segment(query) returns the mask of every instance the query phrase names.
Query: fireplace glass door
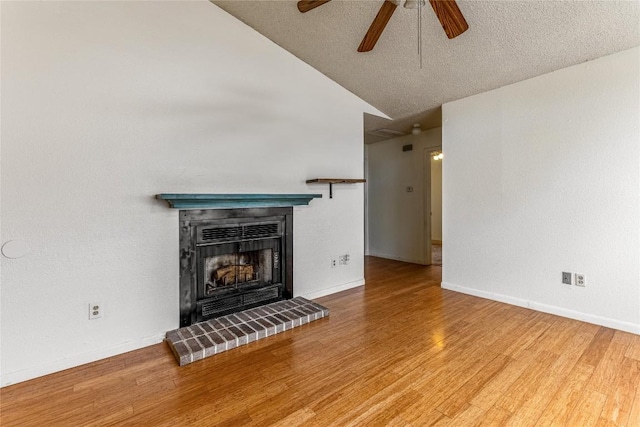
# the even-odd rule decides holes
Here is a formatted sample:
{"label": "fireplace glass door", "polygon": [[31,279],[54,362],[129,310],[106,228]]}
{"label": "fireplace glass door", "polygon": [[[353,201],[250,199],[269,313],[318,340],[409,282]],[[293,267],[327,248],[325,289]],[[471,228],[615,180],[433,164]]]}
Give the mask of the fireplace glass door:
{"label": "fireplace glass door", "polygon": [[239,290],[248,290],[275,283],[281,283],[280,262],[280,238],[269,238],[267,239],[208,245],[198,247],[198,298],[206,298],[238,291]]}

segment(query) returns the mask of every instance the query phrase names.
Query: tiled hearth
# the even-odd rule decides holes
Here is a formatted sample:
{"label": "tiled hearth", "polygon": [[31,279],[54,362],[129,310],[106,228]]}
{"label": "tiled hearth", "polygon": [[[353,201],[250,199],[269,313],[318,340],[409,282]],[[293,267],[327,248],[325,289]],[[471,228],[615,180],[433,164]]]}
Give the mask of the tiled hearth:
{"label": "tiled hearth", "polygon": [[181,366],[234,348],[293,328],[327,316],[330,312],[327,308],[301,297],[277,302],[217,318],[168,332],[166,338]]}

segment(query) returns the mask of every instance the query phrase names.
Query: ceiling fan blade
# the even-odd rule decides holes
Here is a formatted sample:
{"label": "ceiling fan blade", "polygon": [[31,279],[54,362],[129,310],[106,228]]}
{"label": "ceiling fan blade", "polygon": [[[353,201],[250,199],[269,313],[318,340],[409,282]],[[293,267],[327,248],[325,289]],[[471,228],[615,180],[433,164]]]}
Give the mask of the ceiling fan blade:
{"label": "ceiling fan blade", "polygon": [[449,39],[455,38],[467,30],[469,27],[457,4],[456,4],[455,0],[429,0],[432,7],[446,34]]}
{"label": "ceiling fan blade", "polygon": [[297,3],[298,10],[302,13],[304,13],[313,9],[331,0],[302,0]]}
{"label": "ceiling fan blade", "polygon": [[371,25],[358,48],[358,52],[366,52],[371,51],[374,47],[385,28],[389,20],[393,14],[397,6],[397,4],[388,0],[385,0],[378,13],[372,22]]}

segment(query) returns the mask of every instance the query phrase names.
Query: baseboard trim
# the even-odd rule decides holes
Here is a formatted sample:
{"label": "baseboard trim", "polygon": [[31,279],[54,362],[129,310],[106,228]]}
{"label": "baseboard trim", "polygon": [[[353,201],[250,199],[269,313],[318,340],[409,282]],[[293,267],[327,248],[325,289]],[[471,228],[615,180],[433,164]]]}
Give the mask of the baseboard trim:
{"label": "baseboard trim", "polygon": [[441,282],[441,288],[470,295],[482,298],[505,303],[563,317],[581,321],[622,331],[636,334],[640,334],[640,324],[631,323],[609,318],[576,311],[556,306],[546,304],[510,296],[461,286],[446,282]]}
{"label": "baseboard trim", "polygon": [[165,337],[165,333],[161,333],[132,342],[128,342],[118,345],[78,355],[37,366],[35,366],[15,372],[3,373],[0,379],[0,387],[3,387],[22,382],[82,365],[142,348],[162,342]]}
{"label": "baseboard trim", "polygon": [[[82,354],[40,365],[14,372],[3,372],[0,376],[0,388],[65,370],[96,361],[160,343],[165,339],[165,332],[142,339]],[[308,299],[313,299],[361,286],[365,285],[365,278],[354,281],[345,283],[318,291],[300,295]]]}
{"label": "baseboard trim", "polygon": [[309,299],[313,299],[318,298],[336,293],[357,287],[365,285],[365,278],[346,283],[328,288],[319,291],[303,294],[299,296]]}

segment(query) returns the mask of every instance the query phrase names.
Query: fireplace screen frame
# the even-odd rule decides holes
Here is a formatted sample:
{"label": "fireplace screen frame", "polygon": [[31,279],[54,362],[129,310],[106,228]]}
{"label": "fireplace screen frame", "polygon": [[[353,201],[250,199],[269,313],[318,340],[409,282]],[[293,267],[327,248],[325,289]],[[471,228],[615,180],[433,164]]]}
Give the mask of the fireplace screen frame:
{"label": "fireplace screen frame", "polygon": [[[244,288],[248,289],[265,284],[278,283],[282,283],[282,274],[279,260],[281,248],[281,237],[271,237],[263,239],[257,239],[248,242],[244,241],[221,243],[206,245],[199,245],[197,248],[197,263],[206,258],[227,255],[242,255],[247,253],[267,250],[271,251],[271,270],[269,274],[271,278],[271,282],[267,283],[259,279],[255,281],[247,281],[239,283],[235,285],[228,285],[220,287],[212,292],[222,294],[229,290],[240,289]],[[205,274],[206,265],[198,265],[196,274],[197,278],[197,295],[198,299],[202,299],[212,296],[207,294],[206,290],[207,284],[207,278]]]}
{"label": "fireplace screen frame", "polygon": [[[288,299],[293,297],[293,207],[273,208],[208,209],[200,210],[179,210],[180,224],[180,327],[187,326],[197,322],[229,313],[229,311],[211,316],[203,316],[203,305],[218,297],[210,298],[203,295],[204,290],[203,275],[204,267],[199,260],[203,252],[203,246],[227,245],[234,239],[220,239],[216,242],[208,244],[203,241],[202,230],[208,227],[232,227],[259,224],[271,224],[275,222],[279,224],[277,234],[264,237],[257,236],[254,240],[278,240],[278,243],[258,243],[246,242],[236,239],[239,251],[259,250],[263,247],[279,247],[277,258],[278,268],[274,273],[280,276],[280,282],[274,276],[272,284],[264,287],[268,292],[278,292],[278,299]],[[226,294],[260,292],[251,286],[240,286],[238,290],[221,288],[219,299]],[[272,301],[265,301],[250,305],[256,306]]]}

